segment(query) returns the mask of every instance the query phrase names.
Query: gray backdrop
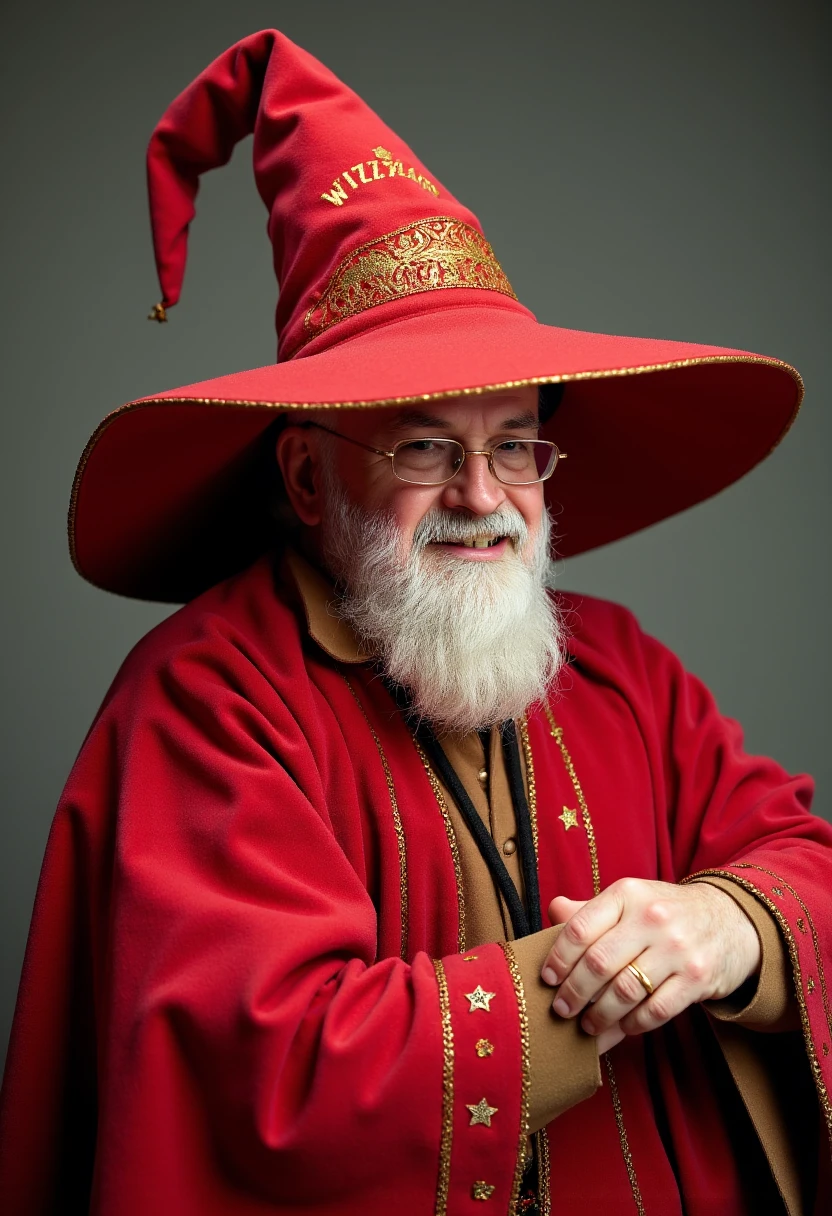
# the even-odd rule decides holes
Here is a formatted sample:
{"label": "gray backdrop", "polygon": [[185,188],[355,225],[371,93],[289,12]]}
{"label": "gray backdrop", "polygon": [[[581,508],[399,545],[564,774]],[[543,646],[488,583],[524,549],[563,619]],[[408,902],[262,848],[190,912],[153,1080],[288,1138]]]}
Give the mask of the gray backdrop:
{"label": "gray backdrop", "polygon": [[[369,101],[452,191],[477,212],[518,295],[545,322],[595,330],[724,344],[774,354],[797,365],[807,380],[807,400],[791,436],[766,464],[717,499],[632,539],[568,563],[562,585],[624,601],[713,688],[724,711],[744,722],[750,747],[818,777],[820,814],[830,812],[829,675],[830,372],[829,367],[829,6],[804,0],[621,0],[378,3],[373,0],[270,0],[55,3],[6,5],[3,74],[3,337],[3,639],[0,1044],[5,1044],[43,846],[56,799],[92,716],[124,654],[168,609],[111,597],[84,584],[71,568],[65,542],[65,511],[75,463],[89,434],[105,413],[131,398],[272,360],[274,290],[263,210],[250,173],[250,143],[203,185],[183,300],[166,327],[143,320],[157,294],[146,211],[143,152],[152,127],[170,100],[219,52],[257,28],[275,25],[319,57]],[[637,452],[627,456],[638,478]]]}

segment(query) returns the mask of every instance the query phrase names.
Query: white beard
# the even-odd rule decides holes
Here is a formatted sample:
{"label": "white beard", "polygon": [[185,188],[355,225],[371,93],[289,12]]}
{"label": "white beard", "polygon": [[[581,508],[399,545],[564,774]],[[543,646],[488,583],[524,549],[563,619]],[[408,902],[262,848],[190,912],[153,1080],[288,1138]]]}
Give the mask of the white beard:
{"label": "white beard", "polygon": [[[414,710],[442,731],[466,733],[517,718],[545,697],[562,666],[564,633],[556,606],[546,591],[551,581],[549,551],[551,523],[545,510],[529,555],[522,556],[529,535],[521,513],[506,503],[487,517],[473,518],[442,510],[430,512],[417,527],[410,553],[403,556],[401,535],[393,519],[386,513],[368,514],[350,502],[334,478],[327,477],[327,522],[324,532],[324,560],[337,581],[339,597],[333,608],[352,626],[366,651],[379,659],[388,677],[408,690]],[[425,547],[432,542],[464,541],[485,533],[511,536],[505,556],[495,561],[465,560]]]}

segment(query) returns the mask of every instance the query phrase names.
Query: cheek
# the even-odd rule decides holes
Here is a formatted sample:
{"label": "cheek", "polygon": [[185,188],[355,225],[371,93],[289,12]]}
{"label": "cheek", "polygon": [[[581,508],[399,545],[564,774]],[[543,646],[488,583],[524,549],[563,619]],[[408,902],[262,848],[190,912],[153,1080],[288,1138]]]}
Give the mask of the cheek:
{"label": "cheek", "polygon": [[508,501],[522,515],[530,534],[530,538],[534,538],[540,526],[544,510],[544,496],[542,483],[526,487],[506,487]]}

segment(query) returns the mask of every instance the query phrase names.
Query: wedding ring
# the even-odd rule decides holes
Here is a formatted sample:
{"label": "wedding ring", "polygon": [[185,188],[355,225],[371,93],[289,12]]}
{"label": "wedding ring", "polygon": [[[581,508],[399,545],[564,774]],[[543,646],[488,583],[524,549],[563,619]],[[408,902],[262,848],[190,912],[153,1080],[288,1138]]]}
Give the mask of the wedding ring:
{"label": "wedding ring", "polygon": [[654,990],[653,985],[647,976],[633,963],[628,963],[627,968],[639,981],[649,996],[653,994]]}

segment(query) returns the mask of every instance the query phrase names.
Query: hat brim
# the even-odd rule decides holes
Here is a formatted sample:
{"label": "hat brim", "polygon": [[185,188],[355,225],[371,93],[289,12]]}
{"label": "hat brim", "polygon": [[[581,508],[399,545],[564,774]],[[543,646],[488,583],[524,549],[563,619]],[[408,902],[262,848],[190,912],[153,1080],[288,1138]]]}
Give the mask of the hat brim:
{"label": "hat brim", "polygon": [[787,363],[749,352],[702,345],[597,334],[542,325],[512,308],[470,306],[441,308],[374,326],[317,354],[192,385],[134,401],[109,414],[90,439],[76,472],[69,513],[70,553],[78,573],[98,587],[137,598],[180,603],[240,569],[275,544],[275,526],[252,489],[252,464],[264,429],[282,412],[324,407],[343,409],[380,408],[543,383],[566,382],[563,402],[543,432],[569,454],[545,489],[556,518],[558,553],[566,558],[629,535],[714,495],[752,469],[778,444],[797,414],[803,391],[799,374]]}

